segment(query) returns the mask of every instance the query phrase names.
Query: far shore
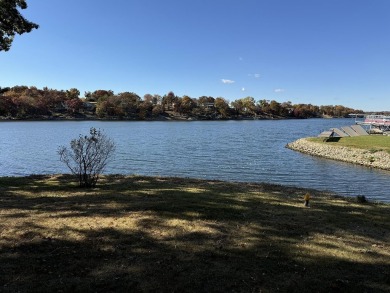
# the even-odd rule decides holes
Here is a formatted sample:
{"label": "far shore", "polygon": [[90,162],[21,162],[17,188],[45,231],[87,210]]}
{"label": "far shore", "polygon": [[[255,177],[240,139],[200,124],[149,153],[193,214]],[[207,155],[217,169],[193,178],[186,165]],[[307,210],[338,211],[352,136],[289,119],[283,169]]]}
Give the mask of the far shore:
{"label": "far shore", "polygon": [[172,112],[171,113],[154,117],[146,117],[142,119],[136,116],[126,117],[105,117],[99,118],[98,116],[89,114],[68,115],[44,116],[46,115],[26,117],[12,117],[0,116],[0,122],[17,121],[230,121],[253,120],[290,120],[313,119],[319,119],[323,118],[330,119],[354,119],[350,117],[336,117],[326,116],[305,118],[299,117],[287,117],[275,115],[259,115],[255,116],[251,115],[248,116],[242,115],[233,116],[224,118],[222,117],[204,116],[182,115]]}

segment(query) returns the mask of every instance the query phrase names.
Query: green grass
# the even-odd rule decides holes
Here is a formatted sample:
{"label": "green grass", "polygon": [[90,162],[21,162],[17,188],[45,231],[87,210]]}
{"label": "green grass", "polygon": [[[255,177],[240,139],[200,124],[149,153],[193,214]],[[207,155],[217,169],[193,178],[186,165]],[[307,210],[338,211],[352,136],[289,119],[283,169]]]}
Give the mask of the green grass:
{"label": "green grass", "polygon": [[359,203],[353,198],[348,199],[313,190],[310,209],[303,206],[303,195],[309,190],[265,184],[233,183],[187,179],[132,176],[105,176],[97,188],[87,190],[78,188],[69,176],[35,176],[20,178],[6,177],[0,178],[0,292],[265,292],[390,292],[390,204]]}
{"label": "green grass", "polygon": [[323,138],[309,138],[310,141],[321,143],[354,148],[364,149],[370,152],[374,153],[381,150],[386,151],[390,154],[390,136],[376,135],[370,135],[368,136],[346,137],[337,139],[324,142]]}

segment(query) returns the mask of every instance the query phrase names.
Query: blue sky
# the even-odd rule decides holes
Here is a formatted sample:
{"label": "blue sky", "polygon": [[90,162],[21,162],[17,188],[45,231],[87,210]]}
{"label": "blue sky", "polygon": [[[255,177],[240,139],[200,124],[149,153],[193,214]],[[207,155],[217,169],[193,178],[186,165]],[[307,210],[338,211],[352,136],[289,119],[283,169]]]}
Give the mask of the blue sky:
{"label": "blue sky", "polygon": [[10,51],[0,53],[0,86],[24,85],[60,89],[78,88],[81,93],[102,89],[112,90],[116,93],[131,90],[142,97],[146,93],[163,95],[171,91],[180,96],[185,95],[195,98],[203,95],[226,98],[230,101],[249,96],[259,99],[273,99],[280,102],[307,103],[318,105],[341,105],[368,111],[390,110],[390,0],[217,0],[66,0],[29,0],[27,9],[21,12],[26,18],[39,24],[40,28],[22,36],[17,35]]}

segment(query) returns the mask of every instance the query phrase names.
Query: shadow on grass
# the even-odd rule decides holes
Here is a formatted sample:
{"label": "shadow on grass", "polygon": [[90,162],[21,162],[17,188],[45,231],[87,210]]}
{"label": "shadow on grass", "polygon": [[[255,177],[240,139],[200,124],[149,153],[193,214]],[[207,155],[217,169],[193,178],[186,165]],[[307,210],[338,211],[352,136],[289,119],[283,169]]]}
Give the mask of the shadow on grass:
{"label": "shadow on grass", "polygon": [[303,190],[264,184],[232,184],[224,182],[169,178],[107,176],[99,187],[89,190],[76,188],[69,180],[69,176],[37,177],[0,179],[1,201],[0,291],[28,291],[45,292],[95,291],[223,292],[273,292],[278,290],[287,292],[384,292],[390,288],[390,252],[386,244],[389,240],[389,205],[363,205],[312,192],[314,196],[312,208],[304,209],[302,201]]}
{"label": "shadow on grass", "polygon": [[341,138],[342,137],[330,137],[325,140],[327,142],[339,142]]}

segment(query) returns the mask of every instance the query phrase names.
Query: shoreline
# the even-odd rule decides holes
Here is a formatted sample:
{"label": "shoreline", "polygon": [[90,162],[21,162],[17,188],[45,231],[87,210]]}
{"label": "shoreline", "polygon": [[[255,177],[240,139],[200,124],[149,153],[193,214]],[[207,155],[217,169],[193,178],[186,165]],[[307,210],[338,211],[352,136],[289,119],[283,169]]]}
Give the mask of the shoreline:
{"label": "shoreline", "polygon": [[[228,185],[234,188],[244,189],[247,188],[254,188],[263,190],[265,192],[269,192],[278,191],[286,194],[297,193],[304,194],[308,192],[316,197],[324,197],[330,199],[339,199],[350,203],[358,201],[358,196],[345,195],[336,191],[292,185],[288,185],[263,181],[256,182],[244,181],[234,181],[215,179],[208,179],[192,177],[162,176],[145,175],[125,174],[102,174],[96,188],[86,189],[77,187],[80,191],[84,190],[91,191],[101,188],[102,184],[101,182],[109,182],[113,180],[122,179],[142,178],[148,180],[171,180],[180,183],[184,182],[198,185],[200,186],[205,184],[218,185]],[[0,176],[0,192],[5,188],[1,184],[2,181],[6,180],[50,180],[60,177],[70,182],[75,182],[75,175],[68,173],[63,173],[59,174],[35,174],[16,176]],[[370,204],[382,204],[389,205],[390,201],[377,200],[368,196]]]}
{"label": "shoreline", "polygon": [[[180,122],[205,121],[233,121],[256,120],[292,120],[290,119],[298,120],[303,118],[293,118],[289,117],[275,118],[259,118],[247,117],[213,118],[179,117],[164,117],[149,118],[145,119],[129,118],[99,118],[95,117],[79,118],[73,118],[69,117],[59,118],[11,118],[13,119],[5,118],[0,118],[0,122],[38,122],[44,121],[42,122],[71,121],[105,121],[109,122],[114,121],[129,122],[152,121],[150,122],[156,121],[165,122],[176,121]],[[311,119],[322,119],[320,118],[308,118]]]}
{"label": "shoreline", "polygon": [[310,141],[306,138],[302,138],[287,144],[286,147],[292,150],[300,152],[306,154],[310,155],[354,164],[358,165],[390,171],[390,154],[384,151],[378,151],[372,152],[368,150],[323,144]]}
{"label": "shoreline", "polygon": [[269,114],[270,115],[259,115],[255,116],[251,115],[235,115],[227,117],[197,116],[187,115],[183,115],[176,113],[167,113],[166,115],[162,114],[158,116],[141,118],[136,116],[122,117],[111,116],[109,117],[101,117],[91,114],[82,114],[77,116],[71,115],[41,115],[26,117],[10,117],[0,116],[0,122],[27,121],[35,122],[36,121],[190,121],[232,121],[255,120],[291,120],[314,119],[354,119],[350,117],[307,117],[309,118],[295,117],[281,116]]}

